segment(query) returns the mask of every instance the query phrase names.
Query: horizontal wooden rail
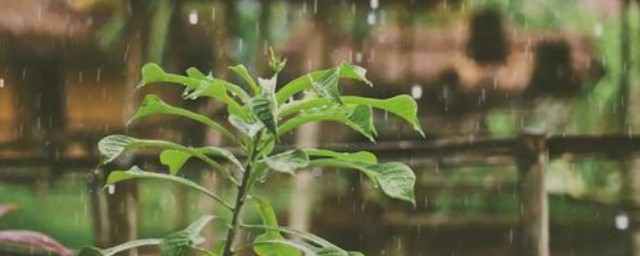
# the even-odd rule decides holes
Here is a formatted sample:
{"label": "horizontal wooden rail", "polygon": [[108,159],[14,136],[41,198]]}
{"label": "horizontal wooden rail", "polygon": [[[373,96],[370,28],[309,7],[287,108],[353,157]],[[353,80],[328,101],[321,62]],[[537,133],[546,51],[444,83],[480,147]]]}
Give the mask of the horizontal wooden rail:
{"label": "horizontal wooden rail", "polygon": [[[462,154],[472,154],[480,156],[513,156],[518,140],[514,138],[500,139],[470,139],[453,139],[429,141],[406,141],[366,143],[332,144],[321,146],[322,148],[345,152],[362,151],[369,151],[377,155],[382,159],[435,158],[434,159]],[[633,153],[640,150],[640,134],[632,135],[606,135],[590,136],[586,135],[554,136],[546,138],[548,153],[550,158],[558,157],[567,154],[581,155],[588,154],[601,154],[611,156]],[[0,150],[0,169],[9,169],[27,167],[45,166],[53,164],[63,172],[75,172],[98,165],[99,157],[95,155],[80,156],[72,157],[64,156],[54,159],[43,154],[21,154],[17,156],[7,156]],[[139,159],[148,159],[155,158],[156,154],[145,152],[136,152],[133,157]],[[238,152],[237,148],[228,148],[232,151]],[[284,151],[292,146],[279,148]],[[462,160],[455,163],[464,163]]]}

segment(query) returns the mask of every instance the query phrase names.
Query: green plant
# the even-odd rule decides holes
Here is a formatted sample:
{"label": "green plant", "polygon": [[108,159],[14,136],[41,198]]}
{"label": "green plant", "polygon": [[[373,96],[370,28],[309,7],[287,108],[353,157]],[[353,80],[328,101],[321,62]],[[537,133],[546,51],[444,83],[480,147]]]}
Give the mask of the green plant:
{"label": "green plant", "polygon": [[[130,179],[156,179],[178,183],[205,194],[231,212],[231,220],[218,219],[228,225],[227,240],[218,242],[212,250],[199,248],[198,244],[204,240],[197,234],[214,216],[204,216],[186,229],[172,234],[163,239],[148,239],[130,242],[108,249],[89,247],[83,249],[80,255],[109,255],[138,246],[158,245],[162,255],[188,255],[194,250],[207,255],[231,255],[240,250],[251,248],[259,255],[299,255],[301,251],[306,255],[362,255],[357,252],[348,252],[314,235],[284,227],[278,225],[275,213],[269,202],[250,192],[257,182],[264,182],[270,172],[279,172],[293,175],[297,169],[311,167],[329,167],[359,170],[389,197],[415,204],[414,191],[415,175],[407,165],[398,162],[378,163],[375,155],[368,152],[344,153],[321,149],[295,149],[283,151],[276,147],[279,137],[305,123],[317,121],[333,121],[343,123],[373,141],[376,134],[372,113],[373,108],[389,112],[408,122],[417,131],[423,134],[417,118],[417,104],[411,97],[404,95],[386,99],[377,99],[354,96],[342,96],[338,87],[340,78],[352,79],[371,85],[365,76],[366,71],[358,66],[343,64],[331,69],[314,72],[291,81],[276,91],[278,73],[284,68],[286,62],[271,55],[270,66],[275,74],[269,79],[258,78],[256,83],[242,64],[230,68],[248,84],[250,92],[237,85],[205,75],[193,68],[186,70],[187,76],[165,73],[156,63],[143,66],[141,87],[158,82],[174,83],[185,87],[184,98],[188,100],[209,97],[224,103],[229,113],[228,123],[238,131],[238,136],[228,130],[226,126],[203,115],[169,105],[156,96],[147,94],[131,121],[160,114],[181,116],[201,123],[218,132],[237,146],[244,154],[236,156],[226,149],[214,146],[190,147],[166,141],[138,139],[122,135],[113,135],[103,138],[99,143],[99,149],[103,157],[103,163],[110,163],[126,150],[144,148],[155,148],[163,150],[159,156],[160,162],[168,167],[169,173],[144,171],[135,166],[125,171],[112,171],[107,180],[108,186]],[[238,189],[235,202],[231,203],[198,184],[176,175],[189,158],[196,158],[208,164]],[[241,222],[241,213],[246,201],[254,202],[263,221],[263,225],[248,225]],[[239,229],[265,232],[248,245],[236,245],[234,241]],[[306,97],[296,100],[289,100],[301,92],[307,92]],[[304,240],[287,240],[282,233]]]}

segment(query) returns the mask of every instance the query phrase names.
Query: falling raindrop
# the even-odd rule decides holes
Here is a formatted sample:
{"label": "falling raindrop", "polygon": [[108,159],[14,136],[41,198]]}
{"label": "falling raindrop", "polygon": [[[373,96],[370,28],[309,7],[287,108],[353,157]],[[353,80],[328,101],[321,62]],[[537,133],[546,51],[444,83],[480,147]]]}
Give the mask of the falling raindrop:
{"label": "falling raindrop", "polygon": [[101,68],[97,68],[96,71],[96,83],[99,83],[101,80],[102,73],[102,69]]}
{"label": "falling raindrop", "polygon": [[1,89],[5,87],[4,78],[0,78],[0,89]]}
{"label": "falling raindrop", "polygon": [[108,185],[107,188],[109,194],[112,195],[115,193],[115,186],[113,185]]}
{"label": "falling raindrop", "polygon": [[367,23],[370,25],[374,25],[376,21],[376,17],[374,12],[370,12],[367,16]]}
{"label": "falling raindrop", "polygon": [[355,59],[356,63],[361,63],[363,59],[363,54],[361,52],[357,52],[355,56]]}
{"label": "falling raindrop", "polygon": [[593,32],[594,36],[598,38],[602,37],[604,30],[603,24],[601,23],[596,23],[593,28]]}
{"label": "falling raindrop", "polygon": [[421,99],[423,95],[423,88],[418,84],[414,84],[411,89],[411,94],[414,99]]}
{"label": "falling raindrop", "polygon": [[629,217],[625,214],[617,214],[615,218],[615,227],[619,230],[624,230],[628,229],[629,225]]}
{"label": "falling raindrop", "polygon": [[318,10],[318,0],[314,0],[313,13],[316,14],[317,14]]}
{"label": "falling raindrop", "polygon": [[198,14],[197,10],[193,9],[192,9],[189,14],[188,18],[191,25],[196,25],[198,22]]}
{"label": "falling raindrop", "polygon": [[371,0],[370,3],[370,7],[373,9],[377,9],[379,6],[379,1],[377,0]]}

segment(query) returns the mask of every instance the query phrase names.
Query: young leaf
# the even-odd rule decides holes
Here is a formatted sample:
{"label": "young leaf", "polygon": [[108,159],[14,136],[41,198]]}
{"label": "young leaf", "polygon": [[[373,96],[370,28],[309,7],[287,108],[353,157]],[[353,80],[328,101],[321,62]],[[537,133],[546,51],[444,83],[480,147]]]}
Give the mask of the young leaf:
{"label": "young leaf", "polygon": [[309,156],[302,150],[297,149],[282,153],[277,155],[271,156],[265,159],[266,164],[273,170],[280,172],[288,173],[293,175],[295,170],[306,167],[309,163]]}
{"label": "young leaf", "polygon": [[203,237],[200,234],[204,227],[215,217],[210,215],[206,215],[201,217],[183,230],[170,234],[165,238],[162,241],[159,245],[160,251],[162,256],[186,256],[191,255],[191,252],[195,246],[205,241]]}
{"label": "young leaf", "polygon": [[250,138],[254,138],[260,130],[261,130],[265,127],[263,123],[261,122],[257,122],[249,124],[239,117],[234,115],[230,115],[228,119],[231,125]]}
{"label": "young leaf", "polygon": [[416,179],[414,172],[405,164],[398,162],[392,162],[380,164],[373,164],[357,161],[334,158],[328,158],[324,159],[318,159],[310,161],[310,166],[325,166],[341,168],[346,168],[360,170],[365,174],[378,186],[379,186],[386,195],[392,198],[408,202],[415,205],[415,197],[414,190]]}
{"label": "young leaf", "polygon": [[273,134],[276,134],[277,122],[275,118],[274,112],[275,108],[273,95],[268,93],[264,93],[259,96],[255,97],[250,103],[251,110],[255,116],[266,128],[269,131]]}
{"label": "young leaf", "polygon": [[286,64],[287,60],[279,57],[276,57],[274,53],[273,48],[269,47],[270,58],[269,59],[269,65],[273,73],[277,75],[279,73],[283,70]]}
{"label": "young leaf", "polygon": [[132,166],[129,170],[125,171],[112,171],[108,176],[106,184],[109,185],[113,185],[119,182],[134,179],[149,179],[162,180],[171,182],[183,185],[200,192],[219,202],[224,206],[229,209],[233,209],[233,207],[219,196],[210,191],[194,182],[181,177],[164,174],[150,172],[146,172],[142,170],[136,166]]}
{"label": "young leaf", "polygon": [[268,79],[258,78],[258,82],[261,88],[266,92],[270,94],[271,94],[275,93],[275,89],[277,85],[277,75],[275,75]]}
{"label": "young leaf", "polygon": [[229,68],[246,81],[253,91],[255,95],[258,95],[262,93],[262,91],[250,75],[248,71],[244,65],[240,64],[235,66],[233,66]]}
{"label": "young leaf", "polygon": [[137,112],[134,115],[129,121],[130,122],[145,117],[158,114],[162,114],[175,115],[187,118],[206,125],[212,129],[220,133],[227,138],[231,139],[233,141],[238,142],[236,138],[225,128],[221,125],[205,116],[180,108],[172,106],[162,101],[158,96],[150,94],[151,95],[146,95],[143,101],[140,105]]}
{"label": "young leaf", "polygon": [[317,94],[322,97],[330,99],[342,105],[342,101],[340,99],[340,93],[338,87],[338,82],[339,78],[340,70],[339,68],[335,68],[324,72],[318,79],[314,79],[312,75],[308,75],[311,82],[312,87]]}
{"label": "young leaf", "polygon": [[174,150],[164,150],[160,155],[160,162],[165,165],[169,167],[170,174],[175,176],[180,169],[192,155],[188,153],[182,151]]}

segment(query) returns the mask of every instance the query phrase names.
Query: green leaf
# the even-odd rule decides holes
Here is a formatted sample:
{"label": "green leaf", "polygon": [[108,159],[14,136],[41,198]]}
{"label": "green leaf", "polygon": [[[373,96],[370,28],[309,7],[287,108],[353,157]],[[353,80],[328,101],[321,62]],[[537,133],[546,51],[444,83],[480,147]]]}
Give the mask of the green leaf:
{"label": "green leaf", "polygon": [[203,215],[195,221],[191,223],[188,227],[184,229],[190,236],[190,237],[194,239],[194,240],[198,240],[202,238],[200,234],[206,225],[212,220],[216,218],[215,216],[211,215]]}
{"label": "green leaf", "polygon": [[277,124],[275,117],[274,111],[276,107],[275,106],[273,95],[268,93],[264,93],[261,95],[256,97],[250,102],[250,106],[251,110],[255,116],[272,134],[276,134]]}
{"label": "green leaf", "polygon": [[244,225],[241,227],[252,229],[256,229],[268,231],[276,231],[293,235],[313,243],[315,246],[309,243],[299,243],[286,240],[271,240],[275,243],[287,244],[288,246],[293,247],[305,252],[305,255],[320,255],[324,256],[331,255],[344,255],[346,256],[355,255],[353,256],[362,255],[358,252],[348,252],[329,242],[313,234],[297,230],[284,227],[275,227],[267,225]]}
{"label": "green leaf", "polygon": [[229,115],[229,121],[232,126],[233,126],[238,130],[250,138],[254,138],[260,130],[261,130],[265,127],[263,123],[261,122],[255,122],[250,124],[246,122],[241,118],[237,116],[233,115]]}
{"label": "green leaf", "polygon": [[[264,243],[260,244],[254,245],[254,250],[258,255],[262,256],[299,255],[298,250],[286,244],[268,243]],[[273,227],[277,228],[278,224],[275,212],[270,203],[264,199],[252,196],[248,197],[258,206],[259,212],[264,224]],[[284,240],[284,238],[279,231],[273,230],[266,230],[266,232],[255,239],[255,242],[274,240]]]}
{"label": "green leaf", "polygon": [[189,256],[195,247],[201,243],[205,242],[205,238],[200,235],[205,226],[215,217],[210,215],[204,215],[184,229],[170,234],[162,240],[159,246],[161,255],[166,256]]}
{"label": "green leaf", "polygon": [[150,94],[145,96],[137,111],[129,121],[129,123],[135,120],[149,116],[159,114],[175,115],[187,118],[206,125],[212,129],[218,132],[227,138],[235,142],[239,143],[235,137],[225,128],[221,125],[205,116],[180,108],[172,106],[162,101],[158,96]]}
{"label": "green leaf", "polygon": [[106,52],[113,49],[117,46],[119,42],[123,42],[123,36],[126,29],[129,18],[125,10],[121,10],[124,8],[119,8],[119,10],[115,10],[106,21],[104,21],[98,30],[95,32],[98,46]]}
{"label": "green leaf", "polygon": [[111,162],[114,160],[127,149],[132,148],[137,146],[136,143],[137,140],[134,138],[122,135],[110,135],[100,140],[98,144],[98,148],[101,153],[103,165],[104,164]]}
{"label": "green leaf", "polygon": [[239,170],[244,171],[244,167],[240,161],[229,151],[225,149],[219,147],[211,146],[207,146],[205,147],[195,148],[194,151],[207,155],[213,155],[225,158],[227,160],[237,167]]}
{"label": "green leaf", "polygon": [[115,255],[120,252],[126,251],[134,248],[146,246],[155,246],[161,243],[161,239],[140,239],[126,242],[110,248],[105,249],[101,249],[96,247],[91,246],[82,248],[77,255],[80,256],[111,256]]}
{"label": "green leaf", "polygon": [[295,170],[306,167],[309,163],[309,156],[302,150],[296,149],[279,154],[275,155],[269,157],[264,160],[269,167],[273,170],[280,172],[288,173],[293,175]]}
{"label": "green leaf", "polygon": [[160,155],[160,162],[165,165],[169,167],[170,174],[175,176],[180,169],[192,155],[188,153],[182,151],[174,150],[164,150]]}
{"label": "green leaf", "polygon": [[[325,73],[331,70],[321,70],[323,71],[318,71],[307,74],[295,79],[282,87],[276,94],[277,103],[279,104],[283,103],[291,97],[298,93],[308,89],[311,85],[311,80],[316,81],[320,79]],[[354,65],[346,64],[342,64],[337,67],[340,71],[339,78],[347,78],[356,80],[364,82],[371,85],[371,81],[370,83],[365,77],[366,71],[364,68]],[[308,79],[310,75],[311,79]]]}
{"label": "green leaf", "polygon": [[104,256],[106,255],[104,251],[101,249],[96,247],[90,246],[86,247],[84,247],[78,252],[77,256]]}
{"label": "green leaf", "polygon": [[192,251],[195,244],[193,240],[189,236],[189,234],[183,231],[179,231],[170,234],[162,240],[159,246],[161,256],[190,256]]}
{"label": "green leaf", "polygon": [[[273,227],[278,227],[277,217],[276,216],[275,211],[271,205],[268,201],[260,197],[254,196],[249,196],[248,198],[252,200],[256,205],[257,206],[264,225],[267,225]],[[268,230],[267,233],[279,233],[278,231]]]}
{"label": "green leaf", "polygon": [[203,97],[208,97],[220,100],[227,105],[227,109],[230,114],[232,114],[245,117],[245,115],[241,105],[237,101],[230,97],[227,90],[224,85],[224,81],[211,78],[204,78],[210,81],[208,82],[202,82],[196,87],[192,90],[187,92],[184,96],[185,99],[189,99],[194,100]]}
{"label": "green leaf", "polygon": [[[315,255],[314,248],[311,246],[284,239],[274,238],[276,239],[269,239],[265,234],[258,236],[253,242],[254,250],[259,256],[266,255],[299,255],[300,252],[303,252],[305,256],[311,256]],[[279,248],[277,247],[287,248],[289,254],[276,254],[282,252],[275,250],[267,251],[268,249],[259,252],[254,248]],[[263,252],[265,254],[259,254]]]}
{"label": "green leaf", "polygon": [[317,149],[303,149],[303,151],[307,153],[310,157],[327,157],[341,159],[345,160],[356,161],[373,164],[377,164],[377,157],[373,154],[369,152],[363,151],[353,153],[343,152],[337,152],[329,150]]}
{"label": "green leaf", "polygon": [[204,228],[214,217],[210,215],[200,216],[200,218],[192,223],[186,228],[168,235],[159,245],[160,249],[161,255],[166,256],[189,256],[195,246],[205,242],[205,238],[200,234]]}
{"label": "green leaf", "polygon": [[418,132],[424,137],[425,135],[421,127],[418,117],[418,106],[415,99],[407,95],[401,95],[386,99],[376,99],[353,96],[349,96],[343,97],[344,102],[348,104],[362,104],[371,106],[371,107],[387,111],[392,114],[401,118],[407,122]]}
{"label": "green leaf", "polygon": [[224,240],[222,240],[215,243],[211,251],[214,255],[221,256],[223,255],[226,243],[226,239]]}
{"label": "green leaf", "polygon": [[148,63],[143,66],[141,71],[142,75],[142,79],[140,83],[138,85],[139,88],[149,84],[159,82],[163,82],[165,78],[165,74],[166,74],[164,71],[158,64],[154,63]]}
{"label": "green leaf", "polygon": [[416,179],[414,172],[405,164],[398,162],[390,162],[388,163],[370,165],[369,167],[375,174],[378,183],[386,195],[390,197],[412,203],[414,205],[416,204],[415,199],[415,194],[414,190]]}
{"label": "green leaf", "polygon": [[98,144],[99,151],[101,152],[104,165],[105,164],[111,162],[126,150],[144,148],[154,148],[166,150],[170,149],[171,150],[181,151],[190,154],[206,163],[218,171],[235,184],[239,186],[239,182],[231,176],[231,173],[225,168],[218,163],[201,152],[207,150],[195,148],[197,149],[187,147],[171,142],[160,140],[146,140],[134,138],[123,135],[111,135],[102,139]]}
{"label": "green leaf", "polygon": [[[226,98],[219,94],[215,94],[189,95],[201,86],[205,86],[217,89],[219,87],[238,97],[243,102],[247,102],[250,98],[246,91],[243,90],[240,86],[221,80],[208,77],[205,79],[201,79],[174,74],[167,73],[158,65],[154,63],[148,63],[143,66],[142,71],[142,79],[138,86],[140,88],[152,83],[159,82],[166,82],[185,86],[185,90],[183,94],[187,97],[185,98],[194,99],[198,96],[207,96],[216,98],[224,102],[229,106],[231,102]],[[195,75],[192,70],[190,75]]]}
{"label": "green leaf", "polygon": [[356,65],[346,64],[348,63],[343,63],[339,65],[340,71],[340,76],[344,78],[347,78],[366,83],[368,85],[371,87],[373,86],[372,82],[369,81],[366,77],[367,70],[364,68]]}
{"label": "green leaf", "polygon": [[194,67],[191,67],[186,70],[186,73],[188,77],[197,79],[202,80],[206,80],[207,78],[207,76]]}
{"label": "green leaf", "polygon": [[[411,97],[407,95],[401,95],[387,99],[378,99],[354,96],[342,96],[341,99],[344,104],[349,105],[365,105],[388,112],[402,119],[410,124],[417,131],[423,136],[425,136],[418,119],[418,106],[415,100]],[[279,110],[278,117],[283,118],[289,115],[302,111],[315,108],[330,107],[336,103],[324,98],[311,98],[296,101],[283,105]]]}
{"label": "green leaf", "polygon": [[392,162],[380,164],[374,164],[358,161],[334,158],[327,158],[323,159],[318,159],[310,161],[310,166],[325,166],[360,170],[365,174],[378,186],[379,186],[386,195],[392,198],[408,202],[415,205],[415,194],[414,190],[416,179],[414,172],[405,164],[398,162]]}
{"label": "green leaf", "polygon": [[285,242],[270,242],[273,241],[287,241],[282,235],[278,233],[274,234],[270,233],[265,233],[256,237],[254,241],[254,251],[257,255],[262,256],[282,256],[286,255],[289,256],[293,256],[300,255],[299,249],[294,245],[289,244]]}
{"label": "green leaf", "polygon": [[369,138],[373,142],[375,141],[374,136],[378,135],[377,134],[373,121],[373,115],[371,107],[364,105],[357,105],[348,115],[346,124],[355,130],[359,132]]}
{"label": "green leaf", "polygon": [[336,105],[327,107],[311,109],[303,112],[287,121],[278,127],[278,136],[279,136],[305,123],[317,121],[333,121],[343,123],[373,141],[375,141],[374,137],[376,133],[375,128],[373,125],[373,115],[370,107],[365,105],[351,105],[349,106]]}
{"label": "green leaf", "polygon": [[342,104],[340,97],[340,93],[338,87],[338,83],[340,71],[340,68],[335,68],[324,72],[318,79],[314,79],[312,75],[309,74],[309,78],[311,82],[312,87],[320,97],[327,98],[332,100],[340,104]]}
{"label": "green leaf", "polygon": [[233,207],[219,196],[194,182],[184,178],[176,176],[164,174],[150,172],[146,172],[142,170],[136,166],[132,166],[129,170],[125,171],[117,170],[110,173],[107,179],[106,185],[113,185],[119,182],[135,179],[151,179],[167,181],[183,185],[189,188],[193,189],[202,193],[208,196],[216,201],[220,203],[224,206],[229,209],[233,209]]}
{"label": "green leaf", "polygon": [[240,64],[235,66],[230,67],[230,69],[236,73],[239,76],[246,81],[253,91],[255,95],[259,95],[263,92],[250,75],[248,71],[244,65]]}

